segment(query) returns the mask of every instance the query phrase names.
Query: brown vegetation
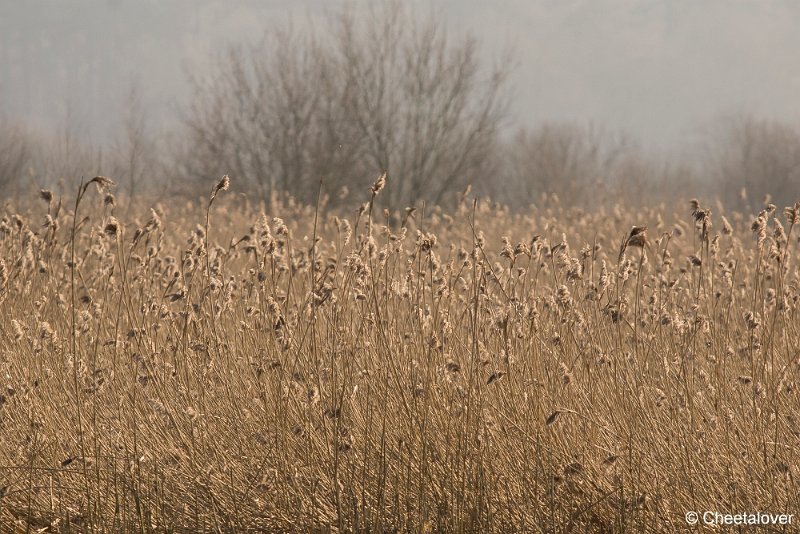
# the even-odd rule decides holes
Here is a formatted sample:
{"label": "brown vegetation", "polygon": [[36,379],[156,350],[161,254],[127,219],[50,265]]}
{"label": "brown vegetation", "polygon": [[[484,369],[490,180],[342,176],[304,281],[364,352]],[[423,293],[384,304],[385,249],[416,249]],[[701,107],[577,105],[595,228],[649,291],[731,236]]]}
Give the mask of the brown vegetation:
{"label": "brown vegetation", "polygon": [[550,201],[523,215],[465,197],[450,214],[434,208],[392,214],[378,207],[384,181],[365,189],[365,204],[351,216],[338,217],[325,208],[324,195],[315,208],[277,201],[255,205],[227,193],[228,179],[219,181],[203,204],[132,206],[128,212],[142,217],[122,220],[107,179],[96,178],[69,200],[44,191],[34,207],[3,213],[0,232],[0,531],[155,531],[673,531],[683,528],[686,510],[797,511],[799,330],[798,203],[784,211],[769,205],[753,219],[736,213],[714,214],[695,200],[672,211],[621,206],[584,211]]}

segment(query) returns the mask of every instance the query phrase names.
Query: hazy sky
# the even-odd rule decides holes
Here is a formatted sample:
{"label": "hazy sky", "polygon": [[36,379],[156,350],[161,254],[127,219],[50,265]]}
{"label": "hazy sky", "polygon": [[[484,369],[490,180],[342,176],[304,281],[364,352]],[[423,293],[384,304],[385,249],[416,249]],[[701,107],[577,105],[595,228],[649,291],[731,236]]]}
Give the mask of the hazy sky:
{"label": "hazy sky", "polygon": [[[800,113],[800,2],[793,0],[516,0],[490,2],[469,0],[432,0],[416,2],[422,14],[435,11],[456,31],[470,31],[480,38],[489,56],[511,46],[517,50],[517,69],[512,81],[515,95],[513,119],[520,125],[533,125],[545,120],[567,120],[592,123],[639,138],[646,146],[673,147],[692,139],[693,134],[719,116],[745,112],[797,121]],[[299,26],[337,3],[321,0],[0,0],[0,115],[28,121],[43,129],[62,128],[67,116],[96,142],[106,140],[118,124],[132,86],[137,85],[153,122],[168,126],[176,108],[188,98],[187,72],[207,69],[212,55],[229,44],[257,38],[266,26],[292,22]]]}

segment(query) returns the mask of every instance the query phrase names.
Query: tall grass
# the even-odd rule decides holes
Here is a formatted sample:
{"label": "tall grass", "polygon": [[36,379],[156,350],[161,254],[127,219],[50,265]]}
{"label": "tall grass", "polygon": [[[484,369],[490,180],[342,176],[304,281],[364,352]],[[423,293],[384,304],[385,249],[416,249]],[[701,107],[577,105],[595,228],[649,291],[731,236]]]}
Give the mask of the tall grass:
{"label": "tall grass", "polygon": [[110,182],[93,179],[71,201],[43,191],[44,204],[7,208],[0,229],[0,531],[115,532],[276,531],[567,532],[672,531],[684,528],[686,510],[797,512],[799,424],[797,378],[800,367],[800,275],[796,260],[799,203],[782,211],[770,205],[753,219],[731,212],[720,218],[696,201],[673,209],[617,206],[584,212],[551,202],[522,215],[466,198],[450,213],[434,207],[393,214],[378,207],[383,178],[365,192],[367,203],[347,217],[327,212],[324,197],[313,207],[275,201],[258,205],[227,194],[227,178],[219,182],[205,202],[129,207],[142,218],[118,221]]}

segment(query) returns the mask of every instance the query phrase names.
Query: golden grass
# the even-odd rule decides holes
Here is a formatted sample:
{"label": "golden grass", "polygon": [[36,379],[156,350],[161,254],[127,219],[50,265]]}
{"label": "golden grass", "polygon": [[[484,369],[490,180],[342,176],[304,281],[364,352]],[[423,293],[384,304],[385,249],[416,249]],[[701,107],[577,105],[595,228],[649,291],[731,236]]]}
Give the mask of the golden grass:
{"label": "golden grass", "polygon": [[449,214],[437,209],[385,213],[376,205],[383,181],[364,192],[367,204],[347,218],[289,202],[256,205],[226,192],[228,180],[219,181],[206,203],[130,208],[127,218],[101,179],[67,204],[48,192],[22,215],[7,210],[0,226],[0,532],[45,529],[62,532],[243,531],[601,532],[682,530],[688,510],[797,512],[799,424],[797,379],[800,359],[797,205],[783,212],[769,207],[754,219],[731,213],[720,219],[696,202],[673,209],[616,207],[589,212],[563,207],[555,200],[522,216],[498,207],[466,200]]}

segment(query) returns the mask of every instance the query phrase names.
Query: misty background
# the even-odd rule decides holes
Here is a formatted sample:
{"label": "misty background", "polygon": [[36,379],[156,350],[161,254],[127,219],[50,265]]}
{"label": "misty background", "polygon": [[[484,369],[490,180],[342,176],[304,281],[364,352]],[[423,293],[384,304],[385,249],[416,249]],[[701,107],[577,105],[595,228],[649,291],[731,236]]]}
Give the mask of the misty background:
{"label": "misty background", "polygon": [[[515,197],[522,190],[532,203],[539,191],[573,179],[581,166],[594,165],[593,179],[604,174],[636,174],[641,191],[651,182],[700,184],[718,192],[720,183],[740,196],[741,187],[769,190],[788,197],[797,192],[800,163],[800,98],[800,4],[792,1],[557,0],[487,2],[435,0],[410,2],[418,19],[438,18],[454,42],[470,33],[478,39],[480,61],[486,65],[513,53],[504,94],[509,99],[498,136],[506,144],[495,151],[519,167],[493,176],[515,175],[514,180],[534,183],[536,187],[513,186]],[[142,139],[180,138],[195,90],[190,78],[214,73],[216,59],[229,47],[256,42],[268,29],[290,27],[299,32],[321,24],[345,4],[318,0],[237,0],[90,0],[54,1],[0,2],[0,126],[34,145],[60,138],[48,159],[71,159],[78,145],[96,157],[125,149],[125,128],[137,127]],[[549,162],[546,181],[532,176],[544,174],[542,159],[525,160],[535,150],[559,151],[554,145],[562,146],[556,173]],[[29,180],[40,186],[54,177],[52,165],[25,166]],[[596,158],[592,152],[620,152],[628,153],[624,172],[608,168],[608,157]],[[482,189],[502,200],[504,184],[486,182]],[[742,158],[754,145],[763,152],[751,162]],[[74,167],[56,174],[83,173],[79,156]],[[347,4],[356,14],[366,10],[370,3]],[[504,152],[517,144],[512,157]]]}

